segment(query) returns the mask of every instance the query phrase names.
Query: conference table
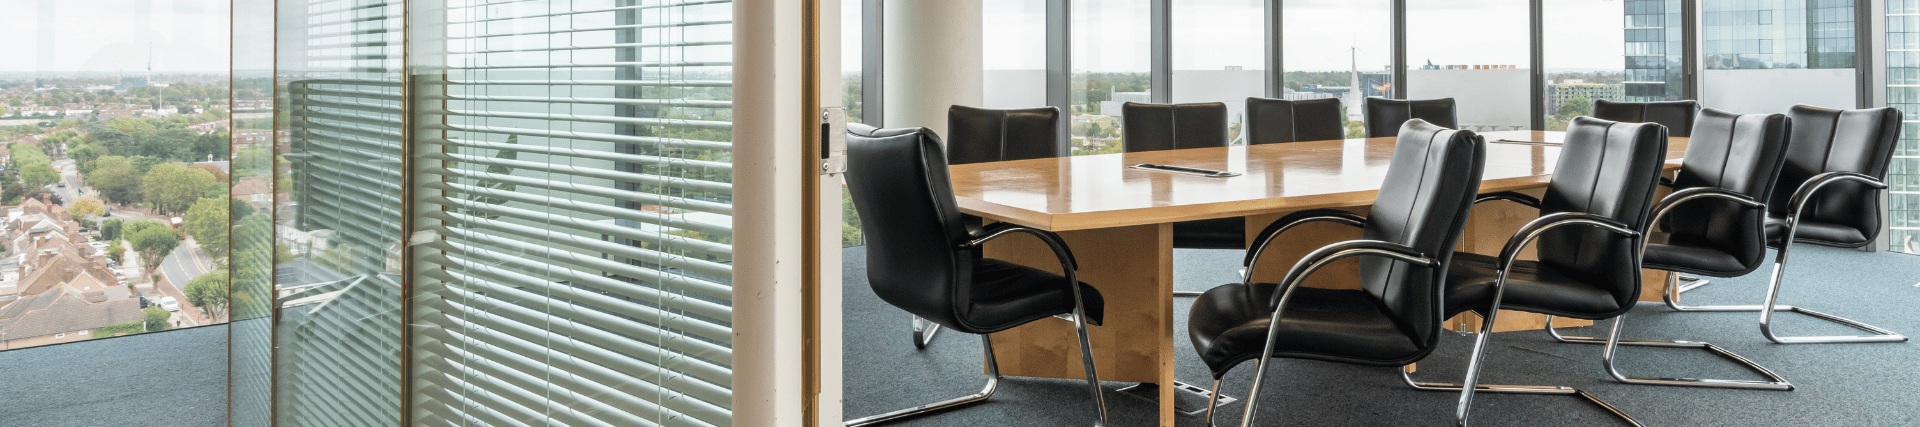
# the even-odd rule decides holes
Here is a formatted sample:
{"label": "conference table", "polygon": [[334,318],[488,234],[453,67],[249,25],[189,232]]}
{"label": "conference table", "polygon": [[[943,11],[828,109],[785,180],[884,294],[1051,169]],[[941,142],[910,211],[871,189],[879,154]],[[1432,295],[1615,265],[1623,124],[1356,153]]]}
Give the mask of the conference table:
{"label": "conference table", "polygon": [[[1191,298],[1174,297],[1172,224],[1179,221],[1245,217],[1248,239],[1284,214],[1308,209],[1337,208],[1365,214],[1386,175],[1395,139],[1386,137],[1081,156],[955,165],[950,167],[952,184],[962,213],[1053,231],[1063,237],[1079,263],[1078,278],[1101,291],[1106,304],[1104,325],[1089,327],[1100,380],[1156,384],[1161,426],[1175,425],[1175,352],[1193,352],[1189,343],[1175,342],[1176,328],[1183,328],[1186,320],[1173,318],[1175,304],[1191,304]],[[1072,323],[1041,321],[990,335],[1002,375],[1072,379],[1085,378]],[[1564,133],[1541,131],[1482,132],[1488,142],[1481,194],[1516,190],[1538,196],[1551,179]],[[1358,229],[1330,223],[1310,223],[1290,231],[1265,252],[1254,280],[1276,283],[1299,258],[1323,245],[1360,237]],[[1539,215],[1531,209],[1508,202],[1489,202],[1474,207],[1459,250],[1496,255],[1513,231]],[[988,244],[983,255],[1057,272],[1060,266],[1051,251],[1034,239],[997,239]],[[1304,286],[1354,288],[1358,262],[1344,260],[1317,273]],[[1495,330],[1539,329],[1545,318],[1530,313],[1502,312]],[[1237,172],[1239,176],[1220,178],[1128,168],[1143,163]],[[1656,300],[1665,283],[1665,272],[1647,271],[1642,300]],[[1671,138],[1666,170],[1677,170],[1687,138]],[[1470,313],[1446,322],[1451,329],[1475,328],[1479,321]],[[1591,322],[1560,319],[1556,327],[1581,326]],[[1238,262],[1241,252],[1222,252]],[[1201,288],[1226,283],[1188,283]],[[1495,142],[1505,140],[1547,143]]]}

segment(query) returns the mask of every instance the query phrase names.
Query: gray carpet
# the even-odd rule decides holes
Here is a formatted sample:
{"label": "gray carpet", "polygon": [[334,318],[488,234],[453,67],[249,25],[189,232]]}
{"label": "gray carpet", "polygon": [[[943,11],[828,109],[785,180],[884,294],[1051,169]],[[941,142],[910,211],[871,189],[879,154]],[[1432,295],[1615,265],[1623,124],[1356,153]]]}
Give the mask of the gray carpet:
{"label": "gray carpet", "polygon": [[[1642,304],[1627,316],[1627,338],[1708,341],[1769,367],[1799,387],[1789,392],[1630,385],[1613,382],[1601,368],[1601,346],[1554,343],[1541,331],[1498,333],[1490,346],[1482,384],[1569,385],[1592,393],[1650,425],[1781,425],[1878,426],[1920,425],[1911,407],[1920,402],[1920,343],[1778,345],[1765,340],[1757,330],[1757,313],[1676,313],[1658,304]],[[908,315],[879,301],[866,285],[864,247],[845,251],[845,415],[853,419],[975,392],[983,385],[979,338],[945,331],[928,350],[916,351],[909,340]],[[1401,384],[1397,370],[1284,359],[1271,367],[1260,401],[1262,425],[1449,425],[1458,394],[1414,391]],[[1908,334],[1920,334],[1920,257],[1882,252],[1872,253],[1799,245],[1791,262],[1781,300]],[[1059,426],[1092,424],[1091,403],[1083,381],[1008,377],[988,403],[893,424],[903,426]],[[1475,425],[1621,425],[1599,409],[1576,397],[1476,393],[1473,420]],[[1628,375],[1759,380],[1764,378],[1702,350],[1622,347],[1619,364]],[[1240,251],[1178,250],[1175,255],[1177,289],[1198,290],[1233,280]],[[1759,304],[1767,278],[1763,272],[1736,279],[1712,279],[1716,282],[1685,295],[1688,303]],[[1418,379],[1458,383],[1472,336],[1447,334],[1440,349],[1422,363]],[[1207,387],[1212,379],[1189,345],[1184,326],[1191,298],[1175,299],[1177,379]],[[1104,383],[1111,420],[1115,426],[1153,426],[1155,403],[1112,391],[1131,384]],[[1853,334],[1859,331],[1792,313],[1776,315],[1775,330],[1786,335]],[[1254,364],[1243,364],[1225,376],[1224,395],[1245,398]],[[1236,426],[1243,402],[1222,406],[1219,422]],[[1568,335],[1602,335],[1608,322],[1594,327],[1564,329]],[[1178,416],[1179,426],[1205,426],[1201,416]]]}
{"label": "gray carpet", "polygon": [[227,325],[223,324],[0,352],[0,426],[73,427],[92,426],[210,427],[227,425]]}

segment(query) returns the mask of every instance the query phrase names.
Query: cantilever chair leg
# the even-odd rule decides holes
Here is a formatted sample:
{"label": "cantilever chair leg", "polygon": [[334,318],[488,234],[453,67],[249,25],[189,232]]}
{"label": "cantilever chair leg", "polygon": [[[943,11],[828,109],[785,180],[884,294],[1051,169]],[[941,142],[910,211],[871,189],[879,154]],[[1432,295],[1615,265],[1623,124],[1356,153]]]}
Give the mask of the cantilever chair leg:
{"label": "cantilever chair leg", "polygon": [[[1470,355],[1467,371],[1463,384],[1417,382],[1413,380],[1407,366],[1402,368],[1402,377],[1409,386],[1417,390],[1430,391],[1459,391],[1461,395],[1456,412],[1456,426],[1466,426],[1471,408],[1473,393],[1477,391],[1498,393],[1576,395],[1586,399],[1634,426],[1644,425],[1611,405],[1584,391],[1568,387],[1544,386],[1480,385],[1478,379],[1484,358],[1484,352],[1490,340],[1497,310],[1488,313],[1482,322]],[[1495,307],[1500,299],[1496,293]]]}
{"label": "cantilever chair leg", "polygon": [[858,427],[874,425],[910,417],[948,410],[985,401],[995,392],[1000,378],[990,341],[984,333],[981,337],[983,341],[984,352],[989,378],[987,383],[981,392],[961,397],[858,419],[847,421],[843,424],[847,427]]}
{"label": "cantilever chair leg", "polygon": [[913,343],[917,349],[923,350],[930,344],[937,334],[942,328],[939,324],[926,321],[918,317],[910,315],[912,318]]}
{"label": "cantilever chair leg", "polygon": [[1712,283],[1709,279],[1693,276],[1675,274],[1671,274],[1669,280],[1670,282],[1677,281],[1684,281],[1684,283],[1680,283],[1677,292],[1684,293]]}
{"label": "cantilever chair leg", "polygon": [[[1475,386],[1476,392],[1519,394],[1574,395],[1598,406],[1631,425],[1644,427],[1644,425],[1624,412],[1591,394],[1571,387],[1557,386],[1488,385],[1480,384]],[[1463,385],[1456,383],[1418,382],[1411,377],[1411,365],[1402,369],[1402,377],[1405,383],[1413,389],[1424,391],[1435,391],[1458,392],[1463,391]]]}
{"label": "cantilever chair leg", "polygon": [[[1626,340],[1620,338],[1625,314],[1615,317],[1608,339],[1590,337],[1562,336],[1553,326],[1554,317],[1548,317],[1546,330],[1557,342],[1606,345],[1603,354],[1603,364],[1608,374],[1618,381],[1631,384],[1772,390],[1779,391],[1790,391],[1795,388],[1791,383],[1770,370],[1748,359],[1706,342],[1642,340]],[[1699,348],[1739,363],[1750,369],[1771,379],[1766,381],[1678,378],[1631,377],[1620,373],[1616,366],[1616,349],[1620,345],[1635,346],[1684,348]]]}
{"label": "cantilever chair leg", "polygon": [[[1669,275],[1668,289],[1663,298],[1669,307],[1678,311],[1747,312],[1760,311],[1760,329],[1764,337],[1776,343],[1785,344],[1814,343],[1858,343],[1881,342],[1906,342],[1908,337],[1886,329],[1856,321],[1796,306],[1778,304],[1778,295],[1784,278],[1785,263],[1793,242],[1787,241],[1777,252],[1764,304],[1758,305],[1723,305],[1689,306],[1679,303],[1679,294],[1687,289],[1675,289],[1673,275]],[[1773,315],[1778,309],[1807,315],[1872,333],[1872,335],[1842,336],[1811,336],[1785,337],[1776,335],[1770,326]]]}

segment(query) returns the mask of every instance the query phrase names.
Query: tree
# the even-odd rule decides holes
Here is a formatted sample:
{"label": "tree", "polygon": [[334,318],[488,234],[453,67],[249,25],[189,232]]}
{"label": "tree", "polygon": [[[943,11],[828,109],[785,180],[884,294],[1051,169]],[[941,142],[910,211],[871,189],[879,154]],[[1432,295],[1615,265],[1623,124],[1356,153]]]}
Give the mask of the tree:
{"label": "tree", "polygon": [[180,239],[177,233],[164,225],[159,227],[146,227],[138,231],[128,233],[127,239],[132,245],[133,249],[141,255],[144,268],[148,271],[152,271],[159,265],[163,258],[179,245]]}
{"label": "tree", "polygon": [[121,237],[123,220],[107,220],[102,222],[100,232],[101,238],[108,241],[113,241],[117,240]]}
{"label": "tree", "polygon": [[188,303],[193,306],[198,307],[215,322],[223,321],[229,305],[229,295],[228,268],[219,268],[191,279],[183,290]]}
{"label": "tree", "polygon": [[78,219],[104,214],[104,205],[99,199],[91,196],[81,196],[67,205],[67,211],[73,218]]}
{"label": "tree", "polygon": [[255,212],[252,206],[237,198],[228,198],[230,206],[230,219],[243,219]]}
{"label": "tree", "polygon": [[142,181],[128,159],[122,156],[104,156],[94,161],[94,170],[86,177],[89,184],[100,192],[101,196],[112,202],[124,204],[139,203],[143,197]]}
{"label": "tree", "polygon": [[47,163],[39,163],[25,167],[21,172],[21,178],[24,185],[29,188],[37,189],[53,183],[60,179],[60,174]]}
{"label": "tree", "polygon": [[1559,105],[1556,111],[1556,115],[1569,117],[1580,116],[1590,116],[1592,113],[1592,106],[1593,102],[1587,97],[1573,97],[1565,100]]}
{"label": "tree", "polygon": [[142,183],[145,190],[144,199],[156,210],[165,213],[178,213],[187,210],[205,194],[207,187],[213,183],[215,177],[206,170],[188,167],[180,163],[163,163],[156,166],[148,173]]}
{"label": "tree", "polygon": [[145,323],[146,323],[146,331],[150,332],[168,329],[171,327],[168,321],[171,316],[170,312],[158,306],[151,306],[142,310]]}
{"label": "tree", "polygon": [[[273,263],[278,249],[285,246],[275,244],[273,236],[273,223],[270,215],[251,215],[241,217],[231,234],[233,242],[231,284],[233,295],[230,304],[230,315],[235,319],[247,319],[265,317],[271,313],[272,285],[274,272]],[[291,255],[285,255],[284,260],[292,260]]]}
{"label": "tree", "polygon": [[203,250],[214,259],[223,261],[227,257],[231,207],[225,198],[204,198],[193,204],[182,217],[183,228],[187,234],[193,237]]}
{"label": "tree", "polygon": [[102,156],[106,155],[105,149],[93,144],[82,144],[68,151],[68,157],[74,160],[79,169],[80,173],[84,174],[91,173],[92,162]]}

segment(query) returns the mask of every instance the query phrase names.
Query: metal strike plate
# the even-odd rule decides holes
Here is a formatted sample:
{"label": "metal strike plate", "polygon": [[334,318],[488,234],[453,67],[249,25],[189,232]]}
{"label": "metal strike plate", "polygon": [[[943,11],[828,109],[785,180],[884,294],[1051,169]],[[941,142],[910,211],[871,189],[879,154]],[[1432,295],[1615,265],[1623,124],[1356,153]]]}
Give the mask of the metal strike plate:
{"label": "metal strike plate", "polygon": [[844,173],[847,167],[846,148],[846,111],[842,106],[824,107],[821,112],[819,127],[821,134],[821,175],[831,175]]}

